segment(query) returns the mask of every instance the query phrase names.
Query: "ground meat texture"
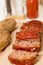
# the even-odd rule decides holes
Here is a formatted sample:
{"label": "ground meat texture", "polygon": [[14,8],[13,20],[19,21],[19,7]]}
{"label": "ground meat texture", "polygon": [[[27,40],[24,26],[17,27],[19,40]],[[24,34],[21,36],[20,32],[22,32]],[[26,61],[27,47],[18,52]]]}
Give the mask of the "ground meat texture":
{"label": "ground meat texture", "polygon": [[33,65],[35,62],[37,55],[38,55],[37,52],[31,52],[23,51],[17,50],[19,51],[14,50],[8,57],[9,61],[13,64],[20,65]]}
{"label": "ground meat texture", "polygon": [[27,22],[22,25],[21,28],[22,31],[32,31],[35,32],[33,31],[38,32],[42,33],[42,22],[37,20],[33,20],[28,22]]}
{"label": "ground meat texture", "polygon": [[32,51],[37,51],[38,53],[39,49],[40,51],[41,45],[39,37],[38,39],[33,39],[21,40],[16,40],[14,44],[13,45],[13,49],[19,50]]}

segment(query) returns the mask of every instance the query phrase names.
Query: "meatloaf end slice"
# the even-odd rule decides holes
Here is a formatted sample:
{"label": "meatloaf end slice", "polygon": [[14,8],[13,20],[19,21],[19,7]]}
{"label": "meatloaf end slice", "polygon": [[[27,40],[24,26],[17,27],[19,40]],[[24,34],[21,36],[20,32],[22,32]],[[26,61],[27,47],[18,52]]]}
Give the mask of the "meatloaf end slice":
{"label": "meatloaf end slice", "polygon": [[26,30],[26,32],[28,28],[29,31],[33,31],[42,33],[42,22],[38,20],[31,20],[33,21],[29,21],[25,23],[21,26],[21,30],[24,31]]}
{"label": "meatloaf end slice", "polygon": [[13,64],[20,65],[33,65],[34,64],[36,59],[38,55],[37,52],[31,52],[23,51],[17,50],[19,51],[15,50],[8,56],[9,61]]}

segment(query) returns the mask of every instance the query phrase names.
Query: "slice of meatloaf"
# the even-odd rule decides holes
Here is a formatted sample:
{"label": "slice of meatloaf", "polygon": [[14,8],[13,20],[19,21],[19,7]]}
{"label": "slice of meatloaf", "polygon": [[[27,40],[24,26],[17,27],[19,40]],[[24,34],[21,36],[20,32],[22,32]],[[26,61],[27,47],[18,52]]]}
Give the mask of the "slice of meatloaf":
{"label": "slice of meatloaf", "polygon": [[38,52],[40,50],[41,44],[39,37],[38,39],[33,39],[21,40],[16,40],[14,44],[13,45],[13,49],[19,50],[32,51],[37,51]]}
{"label": "slice of meatloaf", "polygon": [[37,55],[38,55],[37,52],[31,52],[23,51],[17,50],[19,51],[15,50],[8,56],[9,61],[13,64],[20,65],[33,65],[35,62]]}

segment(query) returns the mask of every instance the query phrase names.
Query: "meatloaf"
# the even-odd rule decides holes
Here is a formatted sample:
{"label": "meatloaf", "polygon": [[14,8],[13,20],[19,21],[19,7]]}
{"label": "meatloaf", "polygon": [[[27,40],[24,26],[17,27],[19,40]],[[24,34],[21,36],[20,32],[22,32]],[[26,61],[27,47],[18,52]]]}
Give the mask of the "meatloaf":
{"label": "meatloaf", "polygon": [[41,46],[41,41],[42,37],[41,39],[42,27],[42,23],[40,21],[36,20],[33,20],[29,22],[23,24],[23,26],[21,26],[21,28],[20,32],[17,32],[16,35],[16,40],[13,46],[13,49],[19,50],[17,49],[28,51],[39,51],[39,50]]}
{"label": "meatloaf", "polygon": [[13,49],[19,50],[32,51],[37,51],[38,52],[40,50],[41,44],[39,37],[38,39],[32,39],[20,40],[16,40],[14,44],[13,45]]}
{"label": "meatloaf", "polygon": [[35,32],[33,31],[42,33],[42,22],[37,20],[31,20],[33,21],[29,21],[25,23],[21,26],[21,30],[24,31],[28,31],[26,30],[31,31]]}
{"label": "meatloaf", "polygon": [[35,62],[37,56],[38,56],[37,52],[31,52],[23,51],[17,50],[19,51],[14,50],[8,57],[9,61],[13,64],[20,65],[33,65]]}
{"label": "meatloaf", "polygon": [[24,31],[19,31],[21,32],[16,32],[16,39],[22,40],[31,39],[37,39],[39,37],[40,38],[39,34],[35,33],[36,32]]}

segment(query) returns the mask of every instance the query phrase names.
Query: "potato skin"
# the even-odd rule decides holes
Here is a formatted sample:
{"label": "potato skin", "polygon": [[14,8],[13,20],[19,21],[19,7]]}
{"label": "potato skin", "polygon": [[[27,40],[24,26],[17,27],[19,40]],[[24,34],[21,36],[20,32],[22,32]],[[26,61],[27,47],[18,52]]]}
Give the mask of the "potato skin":
{"label": "potato skin", "polygon": [[0,51],[1,51],[6,47],[9,45],[11,39],[10,34],[7,30],[2,27],[0,27]]}
{"label": "potato skin", "polygon": [[15,29],[16,23],[15,19],[11,18],[8,18],[6,19],[1,22],[0,23],[0,27],[2,27],[9,31],[10,32],[11,32]]}

